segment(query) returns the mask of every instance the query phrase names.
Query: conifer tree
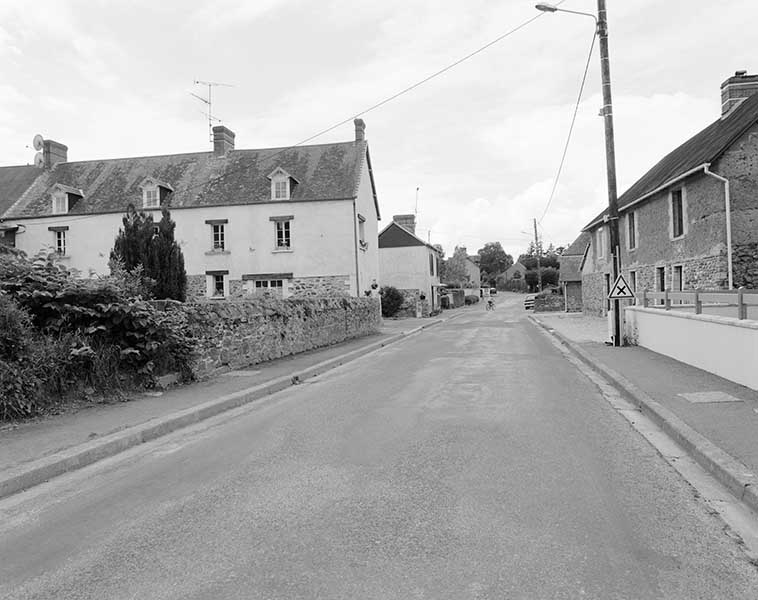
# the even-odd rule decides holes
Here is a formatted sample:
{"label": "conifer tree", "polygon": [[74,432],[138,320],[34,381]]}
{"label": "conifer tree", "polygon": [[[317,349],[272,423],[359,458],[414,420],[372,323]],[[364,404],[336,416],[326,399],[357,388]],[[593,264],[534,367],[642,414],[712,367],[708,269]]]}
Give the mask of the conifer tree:
{"label": "conifer tree", "polygon": [[174,237],[176,224],[171,218],[169,210],[165,206],[162,210],[162,218],[158,225],[158,232],[152,238],[144,265],[146,274],[156,281],[154,292],[155,297],[161,299],[169,298],[181,301],[186,300],[186,292],[187,280],[182,251]]}

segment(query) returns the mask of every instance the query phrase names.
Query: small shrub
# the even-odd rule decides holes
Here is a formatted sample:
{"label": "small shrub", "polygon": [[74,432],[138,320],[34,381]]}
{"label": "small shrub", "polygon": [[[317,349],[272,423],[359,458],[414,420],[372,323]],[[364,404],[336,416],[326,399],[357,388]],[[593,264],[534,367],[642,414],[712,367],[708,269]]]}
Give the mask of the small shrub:
{"label": "small shrub", "polygon": [[31,321],[27,312],[19,307],[7,294],[0,292],[0,360],[19,360],[26,352],[32,332]]}
{"label": "small shrub", "polygon": [[480,299],[478,295],[466,295],[464,299],[465,304],[468,305],[472,305],[478,303]]}
{"label": "small shrub", "polygon": [[385,286],[380,289],[382,316],[386,318],[394,316],[400,309],[404,301],[403,294],[396,288],[392,286]]}

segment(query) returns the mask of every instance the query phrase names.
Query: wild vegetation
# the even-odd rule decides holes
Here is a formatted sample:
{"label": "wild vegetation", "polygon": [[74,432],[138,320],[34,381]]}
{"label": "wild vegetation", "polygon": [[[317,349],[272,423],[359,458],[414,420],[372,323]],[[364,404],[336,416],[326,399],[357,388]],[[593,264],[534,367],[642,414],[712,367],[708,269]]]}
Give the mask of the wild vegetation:
{"label": "wild vegetation", "polygon": [[112,276],[83,279],[60,264],[55,254],[41,254],[32,258],[11,249],[0,251],[0,419],[19,418],[35,415],[70,395],[81,394],[83,390],[109,391],[138,386],[153,386],[157,375],[177,371],[188,375],[193,349],[192,338],[188,335],[184,313],[180,311],[161,311],[147,300],[142,272],[139,268],[129,272],[119,260],[114,262]]}

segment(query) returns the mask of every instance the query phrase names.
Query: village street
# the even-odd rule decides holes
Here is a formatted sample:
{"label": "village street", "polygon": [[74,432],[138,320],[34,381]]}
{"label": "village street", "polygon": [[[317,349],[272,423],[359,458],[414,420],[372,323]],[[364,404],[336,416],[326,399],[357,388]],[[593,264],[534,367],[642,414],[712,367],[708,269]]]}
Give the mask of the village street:
{"label": "village street", "polygon": [[758,573],[677,473],[607,404],[598,391],[524,315],[521,296],[512,295],[490,312],[480,305],[447,322],[252,405],[246,406],[0,501],[0,598],[154,598],[350,598],[636,598],[749,598],[758,590]]}

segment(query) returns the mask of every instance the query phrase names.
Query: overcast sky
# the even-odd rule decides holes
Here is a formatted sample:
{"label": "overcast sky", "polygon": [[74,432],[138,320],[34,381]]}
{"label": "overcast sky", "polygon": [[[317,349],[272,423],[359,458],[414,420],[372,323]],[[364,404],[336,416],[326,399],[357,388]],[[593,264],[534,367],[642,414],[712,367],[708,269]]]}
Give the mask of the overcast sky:
{"label": "overcast sky", "polygon": [[[194,79],[233,83],[234,87],[214,88],[214,112],[236,135],[237,148],[279,147],[293,144],[363,110],[471,52],[535,15],[534,0],[307,0],[128,1],[0,1],[0,166],[32,163],[31,139],[37,133],[68,145],[71,161],[104,158],[202,151],[210,148],[203,105],[188,93],[206,94]],[[498,241],[515,257],[526,249],[533,220],[543,215],[566,137],[594,27],[589,17],[550,13],[440,77],[364,116],[384,227],[394,214],[414,212],[418,186],[418,235],[451,251],[464,244],[472,254],[487,241]],[[758,73],[758,1],[748,0],[607,0],[620,194],[666,153],[720,115],[719,85],[737,69]],[[555,198],[540,225],[545,244],[567,245],[607,202],[597,45],[569,153]],[[353,125],[347,124],[313,142],[353,140]],[[561,8],[595,12],[595,0],[565,0]]]}

